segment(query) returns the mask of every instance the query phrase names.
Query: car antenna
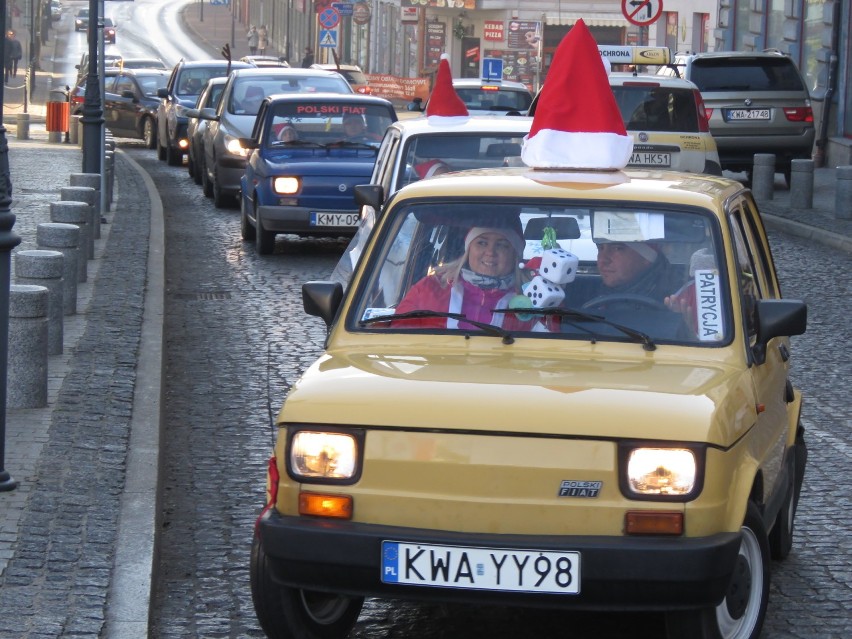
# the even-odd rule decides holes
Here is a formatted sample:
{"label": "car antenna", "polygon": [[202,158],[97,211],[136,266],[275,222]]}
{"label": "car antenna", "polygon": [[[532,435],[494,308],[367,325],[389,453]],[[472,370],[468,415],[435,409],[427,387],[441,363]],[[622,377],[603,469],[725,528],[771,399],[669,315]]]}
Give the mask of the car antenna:
{"label": "car antenna", "polygon": [[[272,408],[271,395],[271,375],[272,371],[271,360],[271,342],[267,342],[267,363],[266,372],[267,410],[273,449],[276,442],[276,430],[275,421]],[[284,378],[285,391],[284,395],[289,394],[290,386]]]}

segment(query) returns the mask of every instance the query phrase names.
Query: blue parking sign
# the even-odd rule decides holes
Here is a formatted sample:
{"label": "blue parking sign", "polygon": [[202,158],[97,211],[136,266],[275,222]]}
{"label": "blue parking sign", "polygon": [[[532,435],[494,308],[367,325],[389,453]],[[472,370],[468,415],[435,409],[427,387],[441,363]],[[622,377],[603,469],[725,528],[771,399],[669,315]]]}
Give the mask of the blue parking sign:
{"label": "blue parking sign", "polygon": [[482,79],[488,81],[498,81],[502,80],[503,74],[503,62],[502,58],[483,58],[482,63]]}

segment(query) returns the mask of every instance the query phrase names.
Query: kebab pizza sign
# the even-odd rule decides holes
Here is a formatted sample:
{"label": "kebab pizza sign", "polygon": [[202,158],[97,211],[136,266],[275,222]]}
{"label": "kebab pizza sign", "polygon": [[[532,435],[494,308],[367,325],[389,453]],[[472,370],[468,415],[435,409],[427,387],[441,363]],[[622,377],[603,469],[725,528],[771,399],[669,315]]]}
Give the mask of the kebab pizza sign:
{"label": "kebab pizza sign", "polygon": [[483,39],[488,41],[503,42],[505,35],[505,23],[502,21],[486,21],[484,22],[483,33]]}

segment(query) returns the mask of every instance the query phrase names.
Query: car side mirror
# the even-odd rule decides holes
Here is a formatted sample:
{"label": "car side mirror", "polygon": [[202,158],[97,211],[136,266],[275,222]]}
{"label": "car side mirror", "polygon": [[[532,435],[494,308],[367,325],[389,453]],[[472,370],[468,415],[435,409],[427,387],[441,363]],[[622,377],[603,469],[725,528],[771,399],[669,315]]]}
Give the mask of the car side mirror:
{"label": "car side mirror", "polygon": [[324,281],[311,281],[303,284],[302,289],[303,306],[306,313],[310,315],[319,317],[325,321],[328,328],[337,314],[343,298],[343,288],[340,282]]}
{"label": "car side mirror", "polygon": [[422,101],[422,97],[415,97],[407,106],[407,111],[418,111],[418,112],[423,110]]}
{"label": "car side mirror", "polygon": [[157,91],[157,96],[160,98],[168,98],[169,95],[168,88],[158,88]]}
{"label": "car side mirror", "polygon": [[807,306],[805,302],[797,300],[775,299],[757,301],[756,311],[757,333],[756,341],[753,351],[755,361],[759,364],[765,363],[767,345],[770,340],[777,337],[786,337],[803,334],[806,330],[807,320]]}
{"label": "car side mirror", "polygon": [[255,149],[259,148],[258,142],[253,138],[248,137],[244,138],[240,137],[239,142],[240,146],[245,149]]}
{"label": "car side mirror", "polygon": [[198,118],[200,113],[198,109],[192,108],[185,110],[185,113],[186,117],[191,118]]}
{"label": "car side mirror", "polygon": [[121,92],[121,97],[129,99],[135,99],[135,94],[130,90],[125,90]]}
{"label": "car side mirror", "polygon": [[359,206],[369,206],[378,212],[385,201],[384,190],[383,186],[376,184],[367,184],[365,185],[356,185],[354,188],[354,199]]}
{"label": "car side mirror", "polygon": [[218,120],[215,109],[209,107],[205,107],[199,111],[199,118],[201,119],[213,121]]}

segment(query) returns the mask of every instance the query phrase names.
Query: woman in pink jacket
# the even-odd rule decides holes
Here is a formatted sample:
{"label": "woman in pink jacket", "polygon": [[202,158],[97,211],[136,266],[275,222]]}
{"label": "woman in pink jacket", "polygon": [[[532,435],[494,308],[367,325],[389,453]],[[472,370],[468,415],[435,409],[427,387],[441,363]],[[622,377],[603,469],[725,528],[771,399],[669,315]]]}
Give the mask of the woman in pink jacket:
{"label": "woman in pink jacket", "polygon": [[[465,252],[461,257],[441,267],[415,284],[396,307],[396,314],[419,310],[428,310],[464,314],[467,318],[511,330],[531,330],[537,321],[521,321],[513,313],[492,313],[493,309],[507,309],[514,298],[521,294],[524,272],[518,267],[525,245],[518,222],[517,227],[474,227],[465,236]],[[418,328],[445,328],[470,330],[476,327],[461,321],[449,318],[423,318],[393,321],[393,327]]]}

